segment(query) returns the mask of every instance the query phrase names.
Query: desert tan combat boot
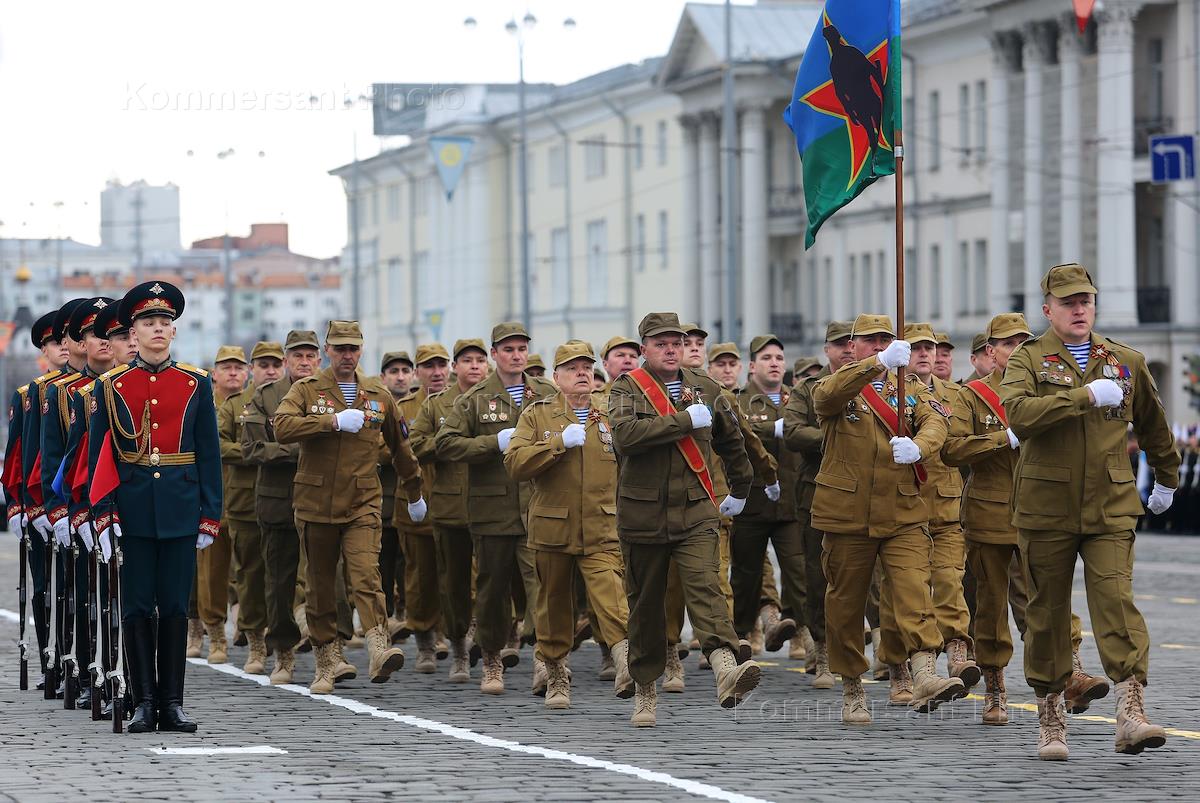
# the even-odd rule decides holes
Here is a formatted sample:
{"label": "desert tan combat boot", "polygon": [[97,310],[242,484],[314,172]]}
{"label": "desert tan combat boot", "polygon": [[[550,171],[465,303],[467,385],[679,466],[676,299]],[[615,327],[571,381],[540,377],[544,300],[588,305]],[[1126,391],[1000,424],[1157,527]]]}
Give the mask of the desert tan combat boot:
{"label": "desert tan combat boot", "polygon": [[982,715],[982,723],[986,725],[1007,725],[1009,720],[1008,716],[1007,697],[1003,668],[997,667],[984,667],[983,674],[985,685],[985,694],[984,709]]}
{"label": "desert tan combat boot", "polygon": [[763,633],[765,651],[774,652],[782,648],[799,630],[794,619],[782,617],[780,609],[773,604],[767,604],[760,609],[760,619],[759,624]]}
{"label": "desert tan combat boot", "polygon": [[656,725],[656,711],[657,701],[655,683],[646,684],[636,683],[635,709],[630,721],[636,727],[652,727]]}
{"label": "desert tan combat boot", "polygon": [[802,628],[799,632],[790,639],[788,657],[792,660],[806,661],[808,658],[808,653],[804,642],[803,633],[808,628]]}
{"label": "desert tan combat boot", "polygon": [[685,689],[684,669],[676,649],[668,644],[666,655],[666,661],[663,678],[662,689],[663,693],[682,693]]}
{"label": "desert tan combat boot", "polygon": [[432,630],[428,630],[416,633],[416,639],[418,650],[417,658],[414,668],[417,673],[432,674],[436,672],[437,664],[434,649],[434,634]]}
{"label": "desert tan combat boot", "polygon": [[465,638],[460,638],[452,641],[451,645],[453,653],[453,659],[449,671],[448,680],[453,683],[467,683],[470,679],[468,659],[468,650]]}
{"label": "desert tan combat boot", "polygon": [[1066,720],[1065,713],[1060,693],[1051,693],[1042,698],[1037,698],[1039,721],[1039,734],[1038,757],[1042,760],[1067,760],[1069,753],[1067,745]]}
{"label": "desert tan combat boot", "polygon": [[765,640],[762,622],[761,618],[756,622],[755,627],[749,635],[749,639],[751,651],[751,657],[757,656],[763,653],[765,645]]}
{"label": "desert tan combat boot", "polygon": [[341,639],[335,639],[333,643],[334,647],[334,655],[333,674],[335,683],[353,680],[357,677],[357,668],[346,660],[344,651],[345,645]]}
{"label": "desert tan combat boot", "polygon": [[381,624],[374,627],[365,634],[368,649],[369,661],[369,675],[371,683],[382,683],[387,681],[392,673],[402,668],[404,664],[404,655],[401,649],[392,645],[386,625]]}
{"label": "desert tan combat boot", "polygon": [[388,627],[391,643],[396,644],[405,642],[412,633],[411,629],[403,619],[402,612],[398,612],[400,616],[394,615],[388,619]]}
{"label": "desert tan combat boot", "polygon": [[1069,713],[1078,714],[1085,711],[1089,708],[1092,701],[1103,698],[1109,693],[1110,687],[1106,679],[1090,675],[1083,669],[1080,657],[1078,652],[1073,652],[1073,669],[1072,674],[1068,680],[1063,694],[1066,708]]}
{"label": "desert tan combat boot", "polygon": [[873,657],[871,667],[872,677],[875,681],[888,679],[888,665],[883,662],[881,658],[881,629],[875,628],[870,631],[870,641],[872,648],[872,653]]}
{"label": "desert tan combat boot", "polygon": [[201,619],[188,619],[188,625],[186,651],[186,657],[191,658],[196,658],[201,657],[202,651],[202,645],[204,634],[204,627]]}
{"label": "desert tan combat boot", "polygon": [[222,664],[228,662],[228,646],[223,624],[218,626],[206,626],[209,639],[209,650],[207,661],[210,664]]}
{"label": "desert tan combat boot", "polygon": [[811,652],[814,662],[814,674],[812,686],[817,689],[832,689],[835,684],[835,678],[830,669],[828,659],[828,650],[826,642],[815,642]]}
{"label": "desert tan combat boot", "polygon": [[264,635],[261,631],[246,631],[249,649],[248,656],[243,668],[246,673],[256,675],[265,673],[266,659],[266,645]]}
{"label": "desert tan combat boot", "polygon": [[520,660],[519,653],[521,645],[519,631],[518,623],[515,619],[512,624],[509,637],[504,648],[502,648],[499,654],[503,667],[507,669],[517,666]]}
{"label": "desert tan combat boot", "polygon": [[441,632],[434,630],[434,648],[435,656],[438,661],[444,660],[449,657],[449,643],[445,636]]}
{"label": "desert tan combat boot", "polygon": [[938,676],[936,668],[936,654],[930,651],[915,652],[910,658],[913,679],[913,699],[910,706],[920,713],[929,713],[937,709],[941,704],[962,696],[963,684],[959,678],[950,678]]}
{"label": "desert tan combat boot", "polygon": [[889,673],[890,683],[888,705],[909,705],[913,699],[913,681],[907,661],[903,663],[889,666]]}
{"label": "desert tan combat boot", "polygon": [[305,604],[301,603],[293,608],[293,615],[300,634],[300,638],[295,648],[296,653],[306,653],[312,651],[313,647],[309,635]]}
{"label": "desert tan combat boot", "polygon": [[865,691],[861,679],[856,677],[852,678],[843,677],[843,699],[842,720],[843,724],[856,725],[869,725],[872,721],[872,717],[866,705]]}
{"label": "desert tan combat boot", "polygon": [[282,685],[292,683],[294,671],[295,659],[295,654],[293,650],[289,649],[276,650],[274,668],[270,675],[270,680],[272,685]]}
{"label": "desert tan combat boot", "polygon": [[336,644],[332,642],[327,644],[316,647],[316,667],[314,679],[310,685],[310,693],[315,694],[332,694],[334,690],[334,679],[333,670],[336,660]]}
{"label": "desert tan combat boot", "polygon": [[597,678],[601,680],[614,680],[616,676],[616,668],[611,649],[608,645],[600,644],[601,654],[601,662],[600,667],[597,673]]}
{"label": "desert tan combat boot", "polygon": [[1149,722],[1144,711],[1144,686],[1134,677],[1130,677],[1116,685],[1116,703],[1117,719],[1115,743],[1115,752],[1137,755],[1145,749],[1162,747],[1166,741],[1166,732],[1162,727]]}
{"label": "desert tan combat boot", "polygon": [[483,674],[480,687],[481,693],[498,695],[504,693],[503,665],[499,653],[483,652]]}
{"label": "desert tan combat boot", "polygon": [[966,640],[958,639],[952,639],[946,645],[948,676],[960,679],[964,687],[961,696],[965,696],[978,682],[981,676],[981,671],[973,659],[969,657]]}
{"label": "desert tan combat boot", "polygon": [[761,678],[761,667],[752,660],[739,665],[733,652],[729,648],[721,647],[711,652],[709,657],[716,680],[718,701],[722,708],[731,708],[742,702],[746,696],[757,687]]}
{"label": "desert tan combat boot", "polygon": [[531,691],[536,696],[544,697],[547,693],[547,689],[549,681],[547,665],[544,661],[535,654],[533,665],[533,671],[531,679]]}
{"label": "desert tan combat boot", "polygon": [[570,705],[570,684],[565,665],[562,661],[546,661],[545,663],[548,680],[547,689],[545,695],[545,707],[549,709],[567,709]]}
{"label": "desert tan combat boot", "polygon": [[615,696],[621,699],[627,699],[635,695],[635,684],[629,672],[628,661],[628,640],[624,639],[612,646],[612,654],[616,671],[614,681],[614,690]]}

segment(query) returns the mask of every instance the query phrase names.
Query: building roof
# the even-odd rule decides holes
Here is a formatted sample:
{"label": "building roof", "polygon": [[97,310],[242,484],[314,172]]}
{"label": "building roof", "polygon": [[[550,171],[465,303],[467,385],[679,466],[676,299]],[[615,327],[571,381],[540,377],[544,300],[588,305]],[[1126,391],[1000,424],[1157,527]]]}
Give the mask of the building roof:
{"label": "building roof", "polygon": [[977,0],[902,0],[902,24],[906,27],[971,9],[978,5]]}

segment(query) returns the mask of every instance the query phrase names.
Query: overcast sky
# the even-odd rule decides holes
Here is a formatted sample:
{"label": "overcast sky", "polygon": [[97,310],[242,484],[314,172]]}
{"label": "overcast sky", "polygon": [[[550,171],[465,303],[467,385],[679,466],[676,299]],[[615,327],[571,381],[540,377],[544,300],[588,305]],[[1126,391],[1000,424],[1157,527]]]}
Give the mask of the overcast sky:
{"label": "overcast sky", "polygon": [[[180,186],[182,242],[223,233],[245,233],[250,222],[290,222],[292,249],[316,256],[336,255],[346,240],[344,193],[328,170],[350,160],[356,132],[360,156],[373,155],[381,145],[372,134],[369,103],[344,111],[340,98],[368,92],[371,82],[443,82],[516,81],[516,44],[504,30],[506,20],[530,10],[539,20],[526,45],[526,80],[567,82],[615,65],[663,54],[668,49],[684,0],[390,0],[259,2],[216,0],[198,3],[127,0],[7,3],[0,21],[0,222],[0,237],[63,237],[99,243],[99,195],[107,180],[172,182]],[[195,96],[236,96],[235,108],[195,109]],[[313,94],[324,99],[324,111],[307,108]],[[578,21],[573,32],[561,27],[567,15]],[[479,20],[474,31],[462,26],[467,15]],[[236,154],[220,161],[215,154],[230,147]]]}

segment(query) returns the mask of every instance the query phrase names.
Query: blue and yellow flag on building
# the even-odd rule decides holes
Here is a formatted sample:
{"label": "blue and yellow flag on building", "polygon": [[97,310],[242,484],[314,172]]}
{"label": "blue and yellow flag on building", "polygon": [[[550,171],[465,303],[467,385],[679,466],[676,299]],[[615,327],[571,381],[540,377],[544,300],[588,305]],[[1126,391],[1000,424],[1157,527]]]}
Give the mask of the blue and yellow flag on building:
{"label": "blue and yellow flag on building", "polygon": [[801,159],[808,221],[806,248],[812,246],[821,224],[881,176],[894,175],[896,166],[893,149],[894,133],[901,129],[901,79],[900,0],[826,0],[820,20],[808,45],[797,74],[792,100],[784,112],[784,120],[793,132]]}

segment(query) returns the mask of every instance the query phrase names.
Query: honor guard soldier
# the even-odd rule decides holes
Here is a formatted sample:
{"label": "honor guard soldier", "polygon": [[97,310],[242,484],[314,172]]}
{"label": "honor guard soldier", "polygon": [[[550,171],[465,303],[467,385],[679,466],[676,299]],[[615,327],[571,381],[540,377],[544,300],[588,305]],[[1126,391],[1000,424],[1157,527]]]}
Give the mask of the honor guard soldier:
{"label": "honor guard soldier", "polygon": [[[761,669],[753,660],[737,665],[738,640],[718,582],[718,531],[721,516],[736,516],[744,508],[753,475],[741,436],[738,414],[730,405],[719,386],[702,373],[681,366],[685,330],[674,313],[650,313],[638,325],[645,365],[614,382],[610,391],[609,414],[618,461],[617,526],[625,562],[629,611],[630,673],[636,683],[634,726],[653,726],[656,721],[656,683],[666,664],[665,598],[669,563],[675,561],[694,629],[715,673],[719,705],[735,707],[759,682]],[[731,493],[718,504],[710,469],[714,450],[723,462]]]}
{"label": "honor guard soldier", "polygon": [[[488,694],[504,693],[502,655],[512,630],[511,587],[518,570],[524,582],[526,600],[536,600],[536,582],[523,521],[528,502],[528,485],[511,480],[503,466],[503,454],[508,447],[518,416],[526,403],[555,394],[557,390],[549,381],[525,375],[530,337],[521,322],[505,322],[493,327],[491,356],[496,363],[495,373],[460,396],[435,436],[438,460],[464,462],[468,468],[468,513],[476,560],[475,642],[481,647],[484,666],[481,691]],[[519,659],[515,651],[509,651],[509,663],[515,666]]]}
{"label": "honor guard soldier", "polygon": [[[218,425],[223,463],[225,520],[237,566],[234,578],[238,602],[238,618],[236,629],[245,635],[248,643],[248,655],[242,669],[249,674],[265,674],[267,653],[265,635],[267,620],[265,605],[265,570],[261,532],[255,513],[258,466],[246,460],[242,445],[245,411],[257,387],[278,379],[282,373],[282,348],[278,342],[260,341],[253,347],[249,364],[251,383],[245,383],[247,362],[241,346],[223,346],[218,352],[214,370],[215,381],[219,382],[223,373],[232,373],[235,378],[230,383],[232,392],[218,406]],[[225,588],[215,587],[213,591],[224,597]]]}
{"label": "honor guard soldier", "polygon": [[[934,617],[931,593],[929,515],[918,488],[926,476],[918,461],[941,448],[948,427],[935,399],[914,380],[900,390],[894,370],[908,365],[912,349],[906,341],[896,340],[890,319],[883,315],[861,314],[855,321],[851,337],[855,359],[815,385],[812,398],[824,433],[824,450],[812,506],[812,526],[825,532],[823,558],[827,581],[826,618],[831,670],[843,675],[843,723],[871,724],[860,677],[868,666],[863,652],[862,615],[877,559],[893,592],[898,633],[914,671],[913,708],[923,714],[964,693],[962,680],[937,676],[936,655],[943,642]],[[906,396],[903,436],[897,415],[899,394]]]}
{"label": "honor guard soldier", "polygon": [[473,546],[468,519],[467,463],[440,458],[435,438],[450,415],[458,398],[486,378],[488,367],[486,346],[481,339],[459,339],[453,346],[453,381],[445,390],[430,394],[422,404],[410,429],[412,449],[422,465],[430,467],[432,492],[429,501],[439,577],[443,578],[441,585],[441,612],[453,655],[448,678],[453,683],[469,683],[469,658],[473,662],[467,637],[472,626]]}
{"label": "honor guard soldier", "polygon": [[816,487],[816,479],[821,464],[823,435],[813,400],[813,389],[818,382],[838,370],[853,359],[851,336],[853,326],[851,322],[833,321],[827,325],[824,349],[828,364],[813,376],[802,378],[795,386],[784,409],[784,438],[786,446],[798,454],[801,461],[797,475],[794,496],[804,549],[806,584],[806,616],[814,643],[812,659],[813,687],[821,689],[833,689],[835,679],[829,667],[829,656],[826,633],[825,597],[827,585],[821,558],[823,534],[812,526],[812,503]]}
{"label": "honor guard soldier", "polygon": [[[294,650],[303,637],[295,607],[300,556],[300,545],[292,503],[293,486],[299,450],[299,444],[281,444],[276,439],[272,418],[294,382],[313,375],[320,363],[317,336],[313,331],[293,330],[287,334],[283,351],[262,350],[257,359],[266,362],[282,359],[284,371],[280,378],[257,385],[243,413],[241,439],[243,459],[257,467],[255,487],[255,513],[262,535],[265,591],[264,595],[267,618],[266,646],[275,655],[270,680],[273,685],[292,683],[294,668]],[[307,622],[301,617],[307,631]]]}
{"label": "honor guard soldier", "polygon": [[380,437],[392,451],[393,461],[415,522],[424,518],[425,504],[420,495],[420,470],[408,444],[408,434],[390,394],[378,379],[358,371],[363,339],[358,321],[329,321],[324,349],[332,365],[315,375],[295,381],[275,413],[273,421],[278,442],[301,444],[295,479],[294,508],[307,560],[306,612],[310,636],[317,653],[317,671],[309,690],[316,694],[332,694],[337,666],[335,585],[340,558],[345,564],[348,593],[352,593],[367,637],[370,681],[382,684],[404,664],[403,652],[391,645],[379,572],[382,491],[377,469]]}
{"label": "honor guard soldier", "polygon": [[1132,596],[1134,526],[1144,512],[1127,452],[1127,431],[1131,427],[1156,479],[1146,507],[1157,515],[1169,508],[1178,479],[1180,457],[1157,390],[1142,353],[1093,331],[1097,291],[1087,271],[1077,263],[1051,267],[1041,283],[1050,330],[1023,343],[1010,357],[999,392],[1011,427],[1020,445],[1014,492],[1014,516],[1029,583],[1024,674],[1037,695],[1040,727],[1039,758],[1067,759],[1066,724],[1061,696],[1074,671],[1070,634],[1071,588],[1077,557],[1082,557],[1089,608],[1104,671],[1116,684],[1117,719],[1115,745],[1117,752],[1134,754],[1166,744],[1165,729],[1149,722],[1143,709],[1149,650],[1148,630]]}
{"label": "honor guard soldier", "polygon": [[[398,482],[391,461],[391,455],[386,445],[381,445],[379,460],[379,473],[383,491],[382,518],[383,524],[380,557],[380,575],[389,622],[389,633],[393,644],[405,641],[412,632],[406,622],[405,605],[405,558],[396,524],[397,515],[395,498]],[[397,403],[406,397],[415,378],[413,360],[406,351],[386,352],[381,359],[380,378]]]}
{"label": "honor guard soldier", "polygon": [[570,688],[566,660],[573,643],[575,584],[577,574],[582,580],[600,641],[610,646],[616,670],[615,695],[624,699],[634,695],[634,684],[628,673],[627,606],[623,584],[623,563],[616,533],[615,504],[616,464],[611,428],[603,395],[593,394],[591,376],[595,359],[590,344],[573,342],[557,347],[554,360],[554,379],[560,392],[532,403],[523,411],[503,461],[513,479],[531,483],[527,531],[538,574],[538,595],[534,605],[537,638],[537,661],[544,662],[547,679],[545,706],[553,710],[570,706]]}
{"label": "honor guard soldier", "polygon": [[195,569],[196,550],[209,546],[218,535],[222,504],[220,448],[210,381],[205,370],[171,360],[170,349],[175,333],[174,322],[184,310],[184,295],[168,282],[152,281],[133,287],[120,302],[118,318],[134,332],[139,351],[133,362],[108,372],[97,381],[89,431],[89,445],[95,529],[102,545],[115,537],[123,555],[121,582],[122,623],[135,707],[129,732],[172,731],[195,732],[197,725],[182,710],[183,699],[188,596]]}
{"label": "honor guard soldier", "polygon": [[[393,522],[400,535],[401,547],[404,557],[403,585],[408,627],[415,633],[418,650],[415,671],[429,674],[437,672],[435,630],[440,617],[439,574],[432,522],[427,517],[421,521],[413,521],[406,506],[396,506]],[[402,419],[407,423],[415,420],[428,395],[445,390],[449,376],[449,355],[440,343],[420,344],[415,351],[416,375],[421,386],[397,402]],[[422,466],[422,496],[427,499],[434,486],[434,463],[428,456]]]}

